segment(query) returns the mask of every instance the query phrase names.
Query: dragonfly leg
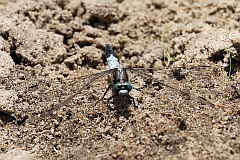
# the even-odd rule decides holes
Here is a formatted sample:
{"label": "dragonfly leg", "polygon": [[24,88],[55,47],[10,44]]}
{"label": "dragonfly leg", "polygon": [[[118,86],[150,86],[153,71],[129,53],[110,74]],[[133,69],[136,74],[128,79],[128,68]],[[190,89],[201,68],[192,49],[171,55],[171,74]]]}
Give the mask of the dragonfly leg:
{"label": "dragonfly leg", "polygon": [[95,106],[104,98],[111,87],[113,85],[110,84],[102,97],[96,102],[94,106]]}
{"label": "dragonfly leg", "polygon": [[109,101],[114,98],[118,96],[117,95],[113,95],[107,99],[107,107],[110,108],[109,105]]}
{"label": "dragonfly leg", "polygon": [[129,100],[132,102],[133,102],[134,108],[138,108],[138,107],[135,102],[135,100],[132,96],[128,95]]}
{"label": "dragonfly leg", "polygon": [[[138,108],[138,107],[135,102],[135,100],[132,96],[128,95],[127,97],[131,102],[132,104],[133,102],[134,108]],[[107,99],[107,104],[109,104],[109,101],[114,98],[118,96],[119,95],[114,95],[110,97]]]}

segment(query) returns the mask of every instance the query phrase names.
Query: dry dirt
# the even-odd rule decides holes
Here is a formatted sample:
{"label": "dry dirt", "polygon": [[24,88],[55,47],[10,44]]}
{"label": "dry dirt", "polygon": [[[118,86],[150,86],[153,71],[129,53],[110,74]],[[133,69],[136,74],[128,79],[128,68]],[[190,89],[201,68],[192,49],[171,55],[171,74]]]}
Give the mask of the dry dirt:
{"label": "dry dirt", "polygon": [[[94,0],[90,1],[86,0],[42,0],[36,1],[30,0],[8,1],[0,1],[0,83],[0,159],[10,159],[24,157],[24,159],[173,159],[240,159],[240,31],[240,4],[238,0],[200,0],[195,2],[191,0],[172,0],[168,1],[160,0],[118,0],[114,1]],[[144,70],[145,73],[151,74],[163,82],[186,92],[190,92],[191,97],[185,97],[173,89],[163,86],[159,83],[131,74],[131,80],[133,87],[130,95],[135,98],[138,109],[133,108],[133,104],[123,99],[115,99],[108,102],[107,98],[111,96],[110,91],[105,98],[96,105],[95,104],[102,96],[108,86],[106,78],[100,79],[51,115],[43,118],[43,114],[79,89],[88,79],[80,79],[76,77],[100,72],[107,68],[104,49],[106,43],[110,43],[123,66],[141,68],[156,68],[152,70]],[[188,66],[187,70],[172,69],[177,66]]]}

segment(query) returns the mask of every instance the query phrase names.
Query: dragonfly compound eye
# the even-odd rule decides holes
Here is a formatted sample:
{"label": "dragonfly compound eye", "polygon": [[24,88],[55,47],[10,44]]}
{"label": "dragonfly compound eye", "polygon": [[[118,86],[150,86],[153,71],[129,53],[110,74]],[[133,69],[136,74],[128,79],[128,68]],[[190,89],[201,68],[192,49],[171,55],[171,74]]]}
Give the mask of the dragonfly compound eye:
{"label": "dragonfly compound eye", "polygon": [[128,82],[124,82],[126,83],[117,83],[114,85],[114,89],[117,94],[118,92],[118,95],[128,95],[132,88],[132,85]]}
{"label": "dragonfly compound eye", "polygon": [[131,83],[127,82],[125,82],[124,86],[125,84],[125,88],[129,93],[132,89],[132,87]]}

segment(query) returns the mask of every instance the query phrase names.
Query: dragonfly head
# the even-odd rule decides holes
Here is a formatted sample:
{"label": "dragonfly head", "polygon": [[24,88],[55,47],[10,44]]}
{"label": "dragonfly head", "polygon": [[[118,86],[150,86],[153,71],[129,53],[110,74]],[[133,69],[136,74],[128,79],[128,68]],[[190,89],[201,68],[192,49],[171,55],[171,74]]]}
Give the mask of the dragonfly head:
{"label": "dragonfly head", "polygon": [[114,91],[120,96],[124,96],[129,95],[130,90],[131,92],[132,87],[131,83],[127,82],[119,82],[115,84],[114,87]]}

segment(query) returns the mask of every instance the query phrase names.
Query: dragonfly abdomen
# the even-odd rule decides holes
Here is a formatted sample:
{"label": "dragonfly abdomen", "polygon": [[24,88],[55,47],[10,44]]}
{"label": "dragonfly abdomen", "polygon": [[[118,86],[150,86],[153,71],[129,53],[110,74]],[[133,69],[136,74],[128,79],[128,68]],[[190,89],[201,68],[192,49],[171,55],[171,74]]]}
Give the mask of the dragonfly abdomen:
{"label": "dragonfly abdomen", "polygon": [[115,55],[110,45],[108,44],[106,44],[106,48],[105,49],[107,62],[110,69],[113,69],[120,65],[117,57],[116,54]]}

